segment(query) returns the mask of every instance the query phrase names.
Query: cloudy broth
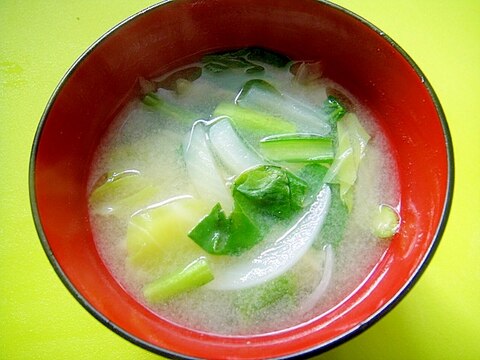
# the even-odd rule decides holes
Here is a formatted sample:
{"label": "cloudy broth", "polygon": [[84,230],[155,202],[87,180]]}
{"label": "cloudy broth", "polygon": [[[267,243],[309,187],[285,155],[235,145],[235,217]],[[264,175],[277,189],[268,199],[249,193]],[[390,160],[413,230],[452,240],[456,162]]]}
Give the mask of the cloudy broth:
{"label": "cloudy broth", "polygon": [[[369,225],[373,214],[380,204],[387,204],[394,208],[399,207],[399,189],[396,166],[387,139],[370,114],[337,84],[321,77],[298,81],[298,76],[289,71],[289,65],[281,68],[262,63],[264,70],[249,74],[242,68],[219,72],[208,71],[205,63],[197,63],[181,69],[201,68],[201,76],[191,81],[177,78],[169,88],[154,89],[157,95],[173,106],[198,114],[198,119],[209,120],[218,103],[234,103],[243,85],[250,79],[262,79],[273,85],[279,92],[314,107],[322,107],[331,88],[348,96],[350,109],[370,136],[364,156],[360,162],[354,188],[353,203],[344,227],[341,241],[329,248],[334,257],[329,260],[325,253],[325,245],[317,246],[313,243],[294,265],[281,274],[283,280],[269,288],[267,283],[244,288],[221,290],[207,284],[159,302],[147,301],[143,292],[146,285],[185,266],[185,259],[192,250],[192,259],[199,249],[181,247],[178,254],[171,253],[168,260],[149,259],[149,266],[138,266],[132,261],[127,236],[132,216],[140,211],[187,198],[197,199],[199,195],[185,163],[185,141],[195,121],[181,121],[145,105],[140,99],[132,101],[114,121],[96,152],[89,179],[89,195],[93,193],[108,173],[129,171],[142,176],[150,185],[140,187],[147,195],[132,208],[113,214],[108,206],[99,211],[96,204],[90,204],[90,218],[95,242],[102,258],[118,282],[142,303],[160,316],[178,324],[201,331],[231,335],[256,334],[285,329],[328,311],[358,287],[379,260],[391,241],[374,236]],[[272,225],[261,241],[238,256],[204,254],[214,274],[221,274],[244,258],[255,259],[288,230],[307,210],[302,210],[291,220]],[[311,294],[318,286],[326,270],[326,262],[332,260],[331,276],[322,295],[311,304]],[[265,134],[237,130],[243,140],[260,155],[259,143]],[[228,167],[218,166],[229,189],[235,179]],[[305,163],[281,162],[281,166],[297,175]],[[296,124],[298,133],[312,132],[303,124]],[[275,301],[265,302],[265,293],[274,292]],[[168,74],[158,80],[157,85],[167,78]],[[199,246],[192,241],[193,248]],[[295,119],[288,120],[295,124]]]}

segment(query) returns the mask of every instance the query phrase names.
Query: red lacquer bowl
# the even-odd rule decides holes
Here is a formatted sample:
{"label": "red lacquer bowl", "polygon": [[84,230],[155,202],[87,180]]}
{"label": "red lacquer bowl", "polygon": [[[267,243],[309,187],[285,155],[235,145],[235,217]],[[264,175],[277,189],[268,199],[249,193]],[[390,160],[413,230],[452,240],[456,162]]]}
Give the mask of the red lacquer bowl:
{"label": "red lacquer bowl", "polygon": [[[180,0],[156,5],[130,18],[113,29],[87,50],[62,79],[45,110],[34,141],[30,166],[30,190],[33,215],[41,241],[49,259],[64,284],[86,309],[109,328],[137,345],[165,356],[191,358],[231,358],[245,359],[305,357],[325,351],[361,332],[390,310],[408,291],[423,271],[437,246],[445,226],[451,202],[453,185],[453,153],[447,123],[437,98],[423,74],[403,50],[379,30],[361,18],[335,5],[313,0]],[[112,276],[100,258],[92,238],[87,211],[86,181],[93,152],[104,132],[123,105],[139,93],[138,77],[151,78],[198,59],[204,53],[246,46],[265,47],[299,60],[320,60],[324,66],[325,75],[343,86],[373,113],[392,145],[400,173],[402,227],[385,254],[367,279],[353,294],[331,311],[298,326],[273,333],[250,336],[222,336],[206,334],[176,325],[153,314],[126,292]]]}

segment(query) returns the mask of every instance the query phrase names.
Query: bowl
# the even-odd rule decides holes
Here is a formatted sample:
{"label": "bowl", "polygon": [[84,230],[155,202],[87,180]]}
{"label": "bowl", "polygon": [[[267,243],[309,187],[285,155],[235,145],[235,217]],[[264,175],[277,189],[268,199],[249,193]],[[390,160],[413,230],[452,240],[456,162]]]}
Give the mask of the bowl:
{"label": "bowl", "polygon": [[[393,40],[367,21],[345,9],[327,2],[312,0],[179,0],[161,2],[125,20],[102,37],[79,58],[63,78],[52,96],[41,119],[34,141],[30,163],[30,194],[33,216],[40,239],[47,256],[62,282],[78,301],[103,324],[128,340],[150,351],[169,357],[192,358],[231,358],[244,359],[306,357],[323,352],[351,338],[372,325],[403,298],[425,269],[439,242],[447,221],[453,190],[453,151],[447,123],[438,99],[424,75],[412,60]],[[339,83],[367,108],[384,131],[393,149],[400,175],[402,227],[366,280],[347,298],[331,310],[297,326],[279,331],[251,336],[224,336],[201,332],[177,325],[154,314],[127,292],[113,277],[100,257],[93,240],[89,222],[86,190],[89,166],[95,149],[110,123],[128,101],[139,94],[138,78],[153,78],[179,66],[198,60],[202,54],[248,46],[264,47],[300,60],[321,60],[325,76]]]}

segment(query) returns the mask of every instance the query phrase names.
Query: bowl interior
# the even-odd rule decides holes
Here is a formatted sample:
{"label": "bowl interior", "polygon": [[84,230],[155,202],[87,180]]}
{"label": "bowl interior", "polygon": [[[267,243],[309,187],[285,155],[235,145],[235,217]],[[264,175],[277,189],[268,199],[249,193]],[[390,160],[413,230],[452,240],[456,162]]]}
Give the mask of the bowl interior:
{"label": "bowl interior", "polygon": [[[157,352],[203,358],[224,357],[249,358],[280,357],[312,350],[324,350],[364,328],[394,303],[412,283],[430,256],[442,230],[448,210],[451,182],[451,157],[448,134],[441,110],[425,80],[392,42],[366,23],[339,8],[312,0],[234,0],[180,1],[156,6],[122,24],[91,48],[73,67],[59,86],[45,113],[34,144],[31,168],[32,207],[39,233],[50,260],[66,285],[85,307],[108,326],[135,343]],[[280,332],[249,337],[225,337],[191,331],[159,318],[130,296],[113,278],[98,255],[89,227],[86,191],[89,163],[100,138],[121,107],[139,92],[138,77],[150,78],[197,59],[205,53],[254,45],[272,49],[298,60],[319,60],[324,64],[325,75],[345,87],[372,113],[385,132],[394,150],[400,174],[402,227],[384,256],[366,281],[347,299],[329,312],[300,326]]]}

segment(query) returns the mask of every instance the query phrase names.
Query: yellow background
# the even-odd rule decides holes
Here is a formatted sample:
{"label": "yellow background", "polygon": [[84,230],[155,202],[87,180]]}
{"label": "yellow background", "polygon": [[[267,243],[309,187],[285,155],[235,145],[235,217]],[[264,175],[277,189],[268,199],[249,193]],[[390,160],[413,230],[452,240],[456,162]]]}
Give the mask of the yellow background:
{"label": "yellow background", "polygon": [[[40,245],[31,216],[28,193],[28,167],[31,145],[38,122],[52,92],[64,73],[80,54],[104,32],[126,17],[151,4],[152,0],[4,1],[0,5],[0,337],[0,359],[153,359],[158,357],[131,344],[109,330],[88,314],[64,287],[52,269]],[[456,175],[453,207],[444,237],[428,269],[414,288],[398,306],[379,322],[358,337],[320,357],[326,359],[479,359],[480,349],[480,129],[480,0],[402,0],[396,1],[374,0],[338,0],[337,2],[372,22],[389,35],[407,51],[425,73],[438,95],[445,111],[453,137],[456,165]]]}

